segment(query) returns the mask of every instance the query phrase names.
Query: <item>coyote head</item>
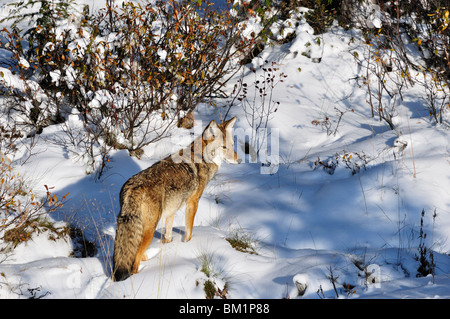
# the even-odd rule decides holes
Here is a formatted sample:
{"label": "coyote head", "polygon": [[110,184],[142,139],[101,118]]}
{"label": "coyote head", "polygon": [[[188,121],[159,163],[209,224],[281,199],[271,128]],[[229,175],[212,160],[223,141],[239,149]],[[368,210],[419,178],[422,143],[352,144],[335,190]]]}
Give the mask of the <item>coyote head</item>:
{"label": "coyote head", "polygon": [[203,139],[207,145],[203,149],[203,157],[206,162],[215,162],[219,167],[223,160],[231,164],[237,164],[241,162],[237,154],[234,149],[234,137],[233,139],[232,129],[236,121],[236,117],[231,119],[220,124],[217,124],[213,119],[203,132]]}

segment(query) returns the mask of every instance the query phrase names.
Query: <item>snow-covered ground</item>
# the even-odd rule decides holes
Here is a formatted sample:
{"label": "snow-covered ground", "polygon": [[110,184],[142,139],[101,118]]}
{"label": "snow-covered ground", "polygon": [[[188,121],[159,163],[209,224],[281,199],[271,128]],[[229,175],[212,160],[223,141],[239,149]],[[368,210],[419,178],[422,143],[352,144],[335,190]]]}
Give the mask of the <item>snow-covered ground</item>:
{"label": "snow-covered ground", "polygon": [[[174,130],[171,137],[146,147],[144,156],[139,160],[122,150],[113,152],[109,166],[99,182],[85,172],[85,164],[51,140],[62,134],[62,126],[54,125],[44,129],[28,161],[17,169],[40,190],[43,185],[55,186],[53,192],[61,196],[70,193],[63,209],[51,214],[52,220],[71,223],[84,230],[87,239],[96,243],[97,251],[95,257],[71,258],[72,241],[48,241],[45,232],[17,246],[13,254],[0,262],[0,297],[91,298],[205,298],[204,283],[210,279],[222,290],[226,284],[229,298],[450,298],[450,243],[448,239],[450,228],[450,132],[448,126],[435,124],[429,117],[418,87],[407,89],[394,117],[396,129],[392,131],[387,124],[371,118],[365,87],[359,88],[356,80],[362,72],[355,61],[354,52],[363,50],[357,31],[345,31],[337,26],[321,36],[319,45],[309,26],[304,22],[297,27],[297,37],[291,43],[266,48],[253,65],[260,72],[259,61],[275,62],[279,72],[288,76],[273,89],[273,100],[280,103],[269,121],[267,141],[270,149],[253,163],[246,154],[241,165],[224,164],[201,198],[191,242],[183,243],[184,211],[177,212],[174,224],[174,241],[168,244],[161,244],[162,223],[147,253],[149,260],[142,263],[139,273],[122,282],[113,282],[110,277],[116,217],[119,212],[118,194],[122,185],[127,179],[177,148],[181,141],[189,143],[189,133],[182,129]],[[417,277],[421,210],[425,211],[423,231],[427,234],[425,245],[434,251],[435,276]],[[212,119],[219,121],[226,108],[201,105],[195,113],[197,132]],[[236,233],[250,239],[256,255],[235,250],[226,239]],[[230,110],[230,116],[237,116],[236,131],[248,129],[244,111],[239,105]],[[329,117],[335,131],[339,116],[335,109],[345,112],[334,135],[313,122]],[[331,174],[316,161],[334,160],[337,153],[340,161]],[[243,81],[251,85],[256,75],[246,67]],[[210,270],[209,279],[202,269],[206,259]],[[15,160],[28,155],[22,150],[17,153]],[[243,142],[238,134],[236,146],[240,150]],[[261,165],[264,154],[271,167]],[[354,163],[359,163],[361,169],[353,174]],[[346,158],[350,168],[341,160]]]}

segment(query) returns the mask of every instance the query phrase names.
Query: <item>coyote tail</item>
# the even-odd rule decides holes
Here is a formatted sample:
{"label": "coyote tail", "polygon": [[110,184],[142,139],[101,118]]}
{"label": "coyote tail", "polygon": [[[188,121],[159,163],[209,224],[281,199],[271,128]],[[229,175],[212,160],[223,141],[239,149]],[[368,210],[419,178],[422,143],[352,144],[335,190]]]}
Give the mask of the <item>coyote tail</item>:
{"label": "coyote tail", "polygon": [[119,215],[117,221],[117,228],[114,248],[113,265],[113,277],[115,281],[119,281],[124,280],[132,274],[135,261],[139,247],[143,237],[143,225],[142,214],[139,205],[134,205],[134,200],[128,200],[125,198]]}

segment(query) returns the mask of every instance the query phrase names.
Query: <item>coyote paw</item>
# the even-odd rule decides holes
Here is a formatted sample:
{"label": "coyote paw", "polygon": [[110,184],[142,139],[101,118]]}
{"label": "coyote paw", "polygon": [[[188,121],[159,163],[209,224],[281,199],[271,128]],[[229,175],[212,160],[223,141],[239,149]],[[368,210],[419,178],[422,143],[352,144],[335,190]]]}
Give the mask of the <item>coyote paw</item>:
{"label": "coyote paw", "polygon": [[162,240],[162,244],[163,242],[164,244],[172,242],[172,238],[163,238]]}

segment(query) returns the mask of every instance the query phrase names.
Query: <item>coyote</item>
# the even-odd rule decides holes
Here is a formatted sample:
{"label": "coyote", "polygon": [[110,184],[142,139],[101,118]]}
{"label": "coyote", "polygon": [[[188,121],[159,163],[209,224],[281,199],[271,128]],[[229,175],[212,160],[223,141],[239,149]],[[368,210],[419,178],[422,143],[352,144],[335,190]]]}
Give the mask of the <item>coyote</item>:
{"label": "coyote", "polygon": [[236,120],[235,117],[218,125],[215,121],[211,121],[200,136],[193,141],[191,145],[165,158],[130,178],[122,187],[120,194],[120,201],[121,209],[117,219],[117,226],[114,249],[113,264],[113,277],[115,281],[121,281],[138,272],[140,262],[147,259],[145,252],[151,242],[158,223],[161,218],[165,218],[165,230],[163,242],[168,244],[172,239],[172,228],[175,212],[186,203],[185,216],[185,242],[191,239],[194,220],[200,198],[207,184],[218,170],[223,160],[229,163],[236,164],[240,163],[240,159],[234,149],[234,141],[232,133],[232,128]]}

